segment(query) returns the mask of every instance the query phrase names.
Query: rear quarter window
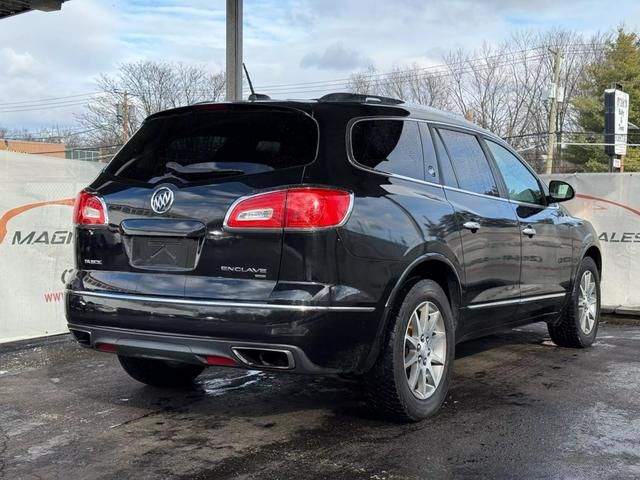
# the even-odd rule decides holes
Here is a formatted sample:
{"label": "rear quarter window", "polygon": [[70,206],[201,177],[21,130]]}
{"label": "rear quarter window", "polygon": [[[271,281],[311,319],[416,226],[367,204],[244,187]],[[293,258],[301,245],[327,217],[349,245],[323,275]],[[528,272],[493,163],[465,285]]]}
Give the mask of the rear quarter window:
{"label": "rear quarter window", "polygon": [[424,168],[421,138],[417,122],[413,121],[399,120],[373,119],[371,120],[361,120],[354,123],[351,129],[351,145],[353,158],[359,164],[365,167],[386,173],[396,174],[424,181]]}
{"label": "rear quarter window", "polygon": [[258,109],[248,111],[236,110],[192,111],[163,115],[147,120],[140,129],[108,165],[106,173],[119,178],[140,182],[153,183],[174,179],[184,182],[193,182],[216,178],[259,173],[309,164],[315,160],[318,142],[318,128],[314,120],[301,112]]}

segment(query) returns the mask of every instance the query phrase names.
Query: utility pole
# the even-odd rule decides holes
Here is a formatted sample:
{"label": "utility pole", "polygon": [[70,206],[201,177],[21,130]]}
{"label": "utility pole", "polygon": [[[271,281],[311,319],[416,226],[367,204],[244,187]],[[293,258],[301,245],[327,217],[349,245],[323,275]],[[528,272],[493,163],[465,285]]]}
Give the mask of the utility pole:
{"label": "utility pole", "polygon": [[473,110],[469,109],[468,108],[465,112],[464,117],[467,121],[474,123],[475,123],[475,113]]}
{"label": "utility pole", "polygon": [[125,91],[123,95],[122,118],[123,139],[123,143],[127,142],[129,138],[129,112],[128,97],[128,93]]}
{"label": "utility pole", "polygon": [[551,101],[548,128],[548,137],[547,154],[545,170],[545,174],[551,174],[553,169],[553,164],[556,138],[556,131],[558,112],[558,96],[560,91],[560,87],[559,83],[560,79],[561,61],[562,58],[560,49],[559,48],[555,50],[549,49],[554,56],[554,65],[553,80],[551,92]]}

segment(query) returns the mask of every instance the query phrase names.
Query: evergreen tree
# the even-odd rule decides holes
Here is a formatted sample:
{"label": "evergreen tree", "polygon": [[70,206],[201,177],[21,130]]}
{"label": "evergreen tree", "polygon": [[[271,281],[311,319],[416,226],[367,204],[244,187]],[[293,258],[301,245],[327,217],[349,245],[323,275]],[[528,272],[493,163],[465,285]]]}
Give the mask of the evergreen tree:
{"label": "evergreen tree", "polygon": [[[572,101],[577,113],[578,124],[586,131],[591,132],[604,132],[604,91],[616,84],[620,84],[625,92],[629,93],[630,97],[629,122],[640,126],[640,39],[637,34],[619,29],[617,37],[605,47],[603,61],[589,65],[586,72],[586,79],[581,86],[584,95]],[[579,163],[584,162],[586,171],[606,171],[607,158],[602,147],[583,147],[575,146],[569,148],[567,152],[568,158]],[[640,170],[640,147],[628,147],[625,162],[625,170]],[[640,133],[629,130],[628,143],[640,143]]]}

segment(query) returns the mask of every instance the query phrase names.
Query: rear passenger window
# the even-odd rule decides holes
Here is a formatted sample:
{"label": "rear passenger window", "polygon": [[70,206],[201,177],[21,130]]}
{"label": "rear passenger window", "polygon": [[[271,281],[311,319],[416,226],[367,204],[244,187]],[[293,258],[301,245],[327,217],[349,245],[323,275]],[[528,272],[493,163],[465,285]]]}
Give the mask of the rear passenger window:
{"label": "rear passenger window", "polygon": [[499,192],[492,172],[489,165],[488,161],[476,136],[456,131],[445,129],[438,129],[441,135],[453,165],[460,189],[487,195],[499,196]]}
{"label": "rear passenger window", "polygon": [[422,148],[419,130],[416,122],[399,120],[363,120],[355,123],[352,128],[351,137],[352,153],[356,162],[363,166],[383,172],[424,180],[424,170]]}

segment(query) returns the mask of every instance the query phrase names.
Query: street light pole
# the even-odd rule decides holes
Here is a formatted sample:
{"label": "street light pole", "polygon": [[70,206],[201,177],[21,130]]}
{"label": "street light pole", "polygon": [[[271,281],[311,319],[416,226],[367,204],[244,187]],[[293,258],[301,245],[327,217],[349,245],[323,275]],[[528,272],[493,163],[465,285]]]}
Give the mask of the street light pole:
{"label": "street light pole", "polygon": [[243,0],[227,0],[226,5],[226,97],[227,101],[234,101],[242,99],[242,85],[243,31],[242,33]]}
{"label": "street light pole", "polygon": [[560,91],[560,87],[559,83],[560,79],[561,57],[560,49],[553,50],[549,49],[554,56],[554,66],[552,94],[549,117],[548,130],[548,137],[547,154],[545,170],[545,174],[551,174],[553,169],[553,164],[556,138],[556,131],[558,112],[558,96]]}

